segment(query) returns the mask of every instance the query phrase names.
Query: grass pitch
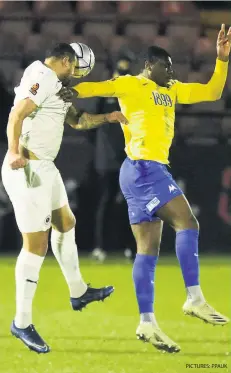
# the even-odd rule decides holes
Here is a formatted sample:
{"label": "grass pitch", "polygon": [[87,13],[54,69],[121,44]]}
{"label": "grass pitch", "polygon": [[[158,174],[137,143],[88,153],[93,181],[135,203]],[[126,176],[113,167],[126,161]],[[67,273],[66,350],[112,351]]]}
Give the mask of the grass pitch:
{"label": "grass pitch", "polygon": [[[30,351],[19,341],[10,335],[9,328],[15,311],[14,273],[15,258],[1,257],[0,262],[0,373],[177,373],[194,372],[219,373],[231,371],[230,350],[231,343],[230,324],[223,327],[208,325],[197,319],[184,316],[181,309],[185,299],[184,288],[179,267],[175,258],[160,258],[156,274],[156,315],[162,329],[181,346],[182,351],[175,355],[161,353],[151,346],[136,340],[135,331],[139,320],[131,275],[132,265],[121,260],[113,260],[100,265],[85,259],[81,260],[81,267],[84,278],[95,286],[110,284],[115,286],[115,293],[103,303],[94,303],[82,312],[75,312],[71,310],[69,303],[69,294],[63,277],[55,260],[49,257],[45,260],[42,270],[34,305],[34,321],[36,328],[52,349],[51,353],[44,355],[39,355]],[[201,259],[201,282],[208,301],[218,310],[226,315],[230,315],[230,267],[229,258],[205,257]],[[186,364],[201,364],[190,368]]]}

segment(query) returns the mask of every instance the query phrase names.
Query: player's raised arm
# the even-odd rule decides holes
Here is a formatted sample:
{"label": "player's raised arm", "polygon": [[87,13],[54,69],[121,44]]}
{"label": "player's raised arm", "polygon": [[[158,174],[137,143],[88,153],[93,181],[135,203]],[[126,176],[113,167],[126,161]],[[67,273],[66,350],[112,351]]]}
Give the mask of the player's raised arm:
{"label": "player's raised arm", "polygon": [[106,114],[91,114],[81,111],[79,111],[72,105],[69,110],[67,114],[66,121],[71,127],[77,130],[86,130],[94,128],[100,126],[105,123],[118,123],[127,124],[127,120],[124,115],[120,112],[118,112],[118,111]]}
{"label": "player's raised arm", "polygon": [[10,113],[7,128],[8,145],[9,159],[9,163],[12,169],[16,169],[21,168],[26,166],[27,160],[19,154],[19,139],[21,134],[22,128],[23,120],[36,110],[37,106],[30,98],[26,98],[19,101]]}
{"label": "player's raised arm", "polygon": [[215,69],[213,74],[210,80],[207,84],[193,83],[188,83],[188,84],[177,82],[177,102],[183,104],[191,104],[206,101],[215,101],[221,98],[222,93],[224,88],[227,76],[228,68],[228,64],[231,45],[231,28],[229,28],[227,35],[225,32],[225,26],[226,25],[222,24],[221,29],[218,35],[217,44],[217,57]]}
{"label": "player's raised arm", "polygon": [[78,98],[101,97],[115,97],[119,98],[127,94],[131,91],[133,83],[131,76],[124,76],[101,82],[87,82],[81,83],[72,88],[77,92]]}

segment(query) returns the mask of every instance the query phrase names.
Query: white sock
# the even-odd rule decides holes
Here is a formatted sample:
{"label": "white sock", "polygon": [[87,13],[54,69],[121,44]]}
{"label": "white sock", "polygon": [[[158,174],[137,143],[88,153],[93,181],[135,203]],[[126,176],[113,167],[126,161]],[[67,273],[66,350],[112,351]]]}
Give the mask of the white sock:
{"label": "white sock", "polygon": [[197,285],[193,286],[187,287],[187,299],[191,301],[194,305],[198,305],[204,303],[205,301],[205,299],[201,289],[200,285]]}
{"label": "white sock", "polygon": [[15,325],[19,328],[25,328],[32,324],[32,304],[34,296],[36,291],[39,275],[40,269],[45,258],[29,252],[22,248],[22,249],[18,257],[15,269],[16,287],[16,308]]}
{"label": "white sock", "polygon": [[155,314],[153,313],[141,313],[140,316],[140,322],[143,323],[152,323],[152,325],[156,326],[154,327],[159,327],[155,317]]}
{"label": "white sock", "polygon": [[61,233],[53,229],[51,235],[51,242],[52,250],[60,266],[69,288],[70,294],[71,297],[76,298],[80,297],[85,293],[87,289],[87,285],[83,280],[80,272],[77,246],[75,240],[75,228],[72,228],[69,232]]}

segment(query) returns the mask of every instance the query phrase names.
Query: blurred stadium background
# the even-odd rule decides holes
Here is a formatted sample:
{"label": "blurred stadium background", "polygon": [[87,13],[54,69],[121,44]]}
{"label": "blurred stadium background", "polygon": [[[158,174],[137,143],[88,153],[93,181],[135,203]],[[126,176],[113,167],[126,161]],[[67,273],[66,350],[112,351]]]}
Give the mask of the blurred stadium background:
{"label": "blurred stadium background", "polygon": [[[100,80],[110,78],[118,60],[125,58],[131,61],[131,70],[133,74],[138,73],[141,67],[136,61],[138,55],[148,44],[156,44],[167,49],[171,53],[177,77],[186,82],[198,81],[207,82],[213,70],[216,56],[216,37],[221,23],[229,24],[231,17],[230,2],[148,1],[0,1],[0,118],[1,122],[0,135],[0,161],[2,161],[6,148],[6,137],[5,132],[9,110],[13,99],[13,89],[19,82],[24,69],[35,59],[43,59],[44,52],[52,43],[61,41],[72,42],[76,41],[88,44],[93,50],[96,56],[96,64],[94,70],[86,79],[91,80]],[[179,105],[177,109],[175,138],[171,153],[171,170],[186,193],[201,224],[202,233],[201,238],[202,250],[221,252],[229,249],[231,241],[231,70],[229,75],[223,96],[220,101],[189,106]],[[90,251],[99,245],[110,251],[117,251],[129,247],[134,248],[134,243],[128,227],[126,208],[115,177],[109,177],[117,175],[121,159],[122,137],[95,131],[84,133],[78,133],[70,128],[66,128],[62,149],[57,161],[65,180],[72,208],[77,216],[78,228],[78,243],[81,251]],[[18,250],[21,246],[10,204],[0,183],[0,251]],[[98,99],[76,100],[78,106],[93,113],[102,111]],[[165,229],[162,252],[173,251],[173,235],[170,229]],[[102,193],[110,194],[108,205],[98,214],[98,206]],[[101,229],[97,225],[98,219],[108,225],[104,233],[94,232]],[[104,236],[104,243],[97,242],[100,234]],[[110,109],[109,99],[106,107]],[[109,175],[105,181],[104,174]],[[115,156],[118,150],[120,157]]]}
{"label": "blurred stadium background", "polygon": [[[126,248],[135,249],[134,241],[129,228],[126,207],[118,185],[118,171],[123,158],[123,139],[121,133],[107,126],[102,129],[79,133],[66,126],[61,152],[56,162],[64,178],[71,206],[77,218],[77,241],[80,253],[85,256],[98,246],[112,254],[111,259],[99,266],[89,259],[81,259],[81,266],[84,278],[96,286],[111,283],[117,288],[114,296],[104,305],[92,305],[79,316],[68,309],[68,292],[58,267],[52,258],[46,259],[34,305],[35,323],[48,343],[52,345],[54,353],[44,359],[28,353],[21,344],[9,337],[9,326],[14,313],[14,267],[17,254],[21,248],[21,241],[16,225],[11,205],[0,180],[0,253],[4,254],[0,261],[0,279],[5,288],[0,290],[1,303],[0,324],[1,373],[52,373],[119,373],[186,372],[186,363],[219,363],[230,364],[230,339],[229,328],[211,328],[195,320],[186,320],[182,317],[181,308],[185,298],[183,285],[174,252],[174,234],[170,228],[165,227],[160,264],[157,271],[157,315],[161,327],[182,346],[182,352],[178,357],[158,355],[150,346],[144,347],[135,340],[134,333],[138,318],[131,278],[131,262],[126,262],[121,256]],[[92,48],[96,56],[96,67],[87,79],[96,81],[109,78],[118,67],[117,62],[123,60],[129,61],[132,73],[136,74],[141,67],[136,61],[138,55],[148,44],[155,44],[167,49],[171,53],[177,77],[186,82],[207,82],[213,70],[216,56],[216,38],[221,23],[231,24],[230,2],[152,1],[0,1],[0,164],[7,150],[6,133],[7,119],[14,95],[13,89],[19,82],[25,68],[35,59],[43,59],[45,49],[55,42],[84,42]],[[202,284],[209,301],[223,313],[230,314],[230,266],[229,255],[231,243],[231,69],[221,101],[190,106],[177,105],[176,133],[171,153],[171,171],[186,194],[201,225],[201,243]],[[92,113],[115,110],[117,103],[108,98],[103,102],[97,99],[76,100],[77,106]],[[229,369],[214,368],[199,371],[219,373]]]}

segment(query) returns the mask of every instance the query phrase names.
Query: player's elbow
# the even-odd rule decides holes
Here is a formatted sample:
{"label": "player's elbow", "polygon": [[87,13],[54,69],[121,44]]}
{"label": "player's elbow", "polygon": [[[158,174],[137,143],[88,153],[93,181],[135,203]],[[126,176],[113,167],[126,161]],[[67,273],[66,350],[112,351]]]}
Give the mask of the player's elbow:
{"label": "player's elbow", "polygon": [[223,89],[211,89],[213,90],[209,90],[208,94],[209,98],[209,101],[216,101],[220,99],[221,99],[223,91]]}
{"label": "player's elbow", "polygon": [[222,96],[222,91],[219,92],[215,95],[213,96],[215,97],[214,101],[220,100]]}
{"label": "player's elbow", "polygon": [[209,83],[201,85],[200,84],[200,89],[197,93],[197,95],[202,96],[200,97],[204,100],[202,101],[216,101],[220,99],[222,95],[223,91],[223,86],[213,85],[209,82]]}
{"label": "player's elbow", "polygon": [[209,94],[204,96],[203,99],[204,103],[205,101],[212,102],[216,101],[220,99],[222,95],[222,93],[214,92],[209,92]]}
{"label": "player's elbow", "polygon": [[77,123],[75,124],[69,126],[73,127],[72,128],[78,131],[83,131],[87,129],[82,125],[83,124]]}
{"label": "player's elbow", "polygon": [[88,129],[87,114],[83,112],[82,111],[81,115],[76,116],[75,119],[75,120],[70,121],[70,120],[66,122],[74,129],[77,130],[84,130]]}
{"label": "player's elbow", "polygon": [[222,91],[218,91],[216,90],[212,92],[211,93],[211,97],[210,101],[216,101],[221,99],[222,95]]}

